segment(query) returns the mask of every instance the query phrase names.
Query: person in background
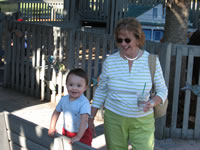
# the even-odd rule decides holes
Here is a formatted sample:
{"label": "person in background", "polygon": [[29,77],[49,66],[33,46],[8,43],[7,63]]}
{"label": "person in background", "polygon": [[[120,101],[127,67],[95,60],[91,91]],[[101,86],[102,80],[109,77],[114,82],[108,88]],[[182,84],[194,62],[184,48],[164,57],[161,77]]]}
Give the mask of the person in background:
{"label": "person in background", "polygon": [[147,99],[144,107],[142,110],[138,108],[137,101],[137,93],[143,91],[149,94],[152,86],[151,76],[148,63],[148,59],[149,53],[141,48],[144,44],[145,40],[145,36],[142,30],[141,25],[135,18],[126,18],[119,20],[115,29],[115,34],[116,44],[119,50],[115,53],[107,57],[103,63],[102,74],[101,72],[99,84],[95,92],[92,104],[91,112],[91,116],[89,116],[89,124],[95,136],[94,118],[99,108],[103,106],[105,110],[104,117],[104,128],[107,150],[128,150],[128,142],[132,145],[133,149],[140,150],[154,150],[154,136],[155,126],[154,124],[155,120],[153,111],[153,107],[163,103],[166,100],[168,92],[163,75],[159,59],[156,60],[156,70],[154,78],[154,82],[156,94],[152,99]]}
{"label": "person in background", "polygon": [[84,95],[83,93],[87,90],[88,80],[87,76],[84,70],[78,68],[73,70],[72,70],[68,73],[67,77],[66,82],[68,93],[68,95],[62,97],[52,115],[50,126],[48,133],[49,136],[54,136],[55,132],[57,132],[56,129],[56,124],[61,112],[63,112],[63,114],[64,124],[62,134],[70,138],[71,138],[71,143],[73,143],[77,141],[79,141],[90,146],[91,146],[92,138],[92,132],[90,128],[88,128],[88,115],[89,117],[91,111],[91,107],[89,101]]}

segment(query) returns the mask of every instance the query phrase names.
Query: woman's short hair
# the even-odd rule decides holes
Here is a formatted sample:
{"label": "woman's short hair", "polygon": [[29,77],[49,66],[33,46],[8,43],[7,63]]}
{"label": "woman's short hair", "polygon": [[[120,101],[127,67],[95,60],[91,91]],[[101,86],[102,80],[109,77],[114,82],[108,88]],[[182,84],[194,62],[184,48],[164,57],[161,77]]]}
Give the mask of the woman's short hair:
{"label": "woman's short hair", "polygon": [[142,29],[142,27],[139,21],[136,21],[138,20],[132,17],[126,17],[128,18],[123,18],[119,20],[116,26],[115,31],[115,38],[117,38],[120,31],[122,30],[126,30],[133,33],[133,34],[138,41],[138,45],[137,46],[141,48],[142,47],[144,46],[145,40],[145,35]]}
{"label": "woman's short hair", "polygon": [[86,73],[83,69],[79,68],[76,68],[72,70],[68,73],[66,80],[66,84],[68,80],[68,79],[71,74],[73,74],[80,77],[85,79],[86,85],[88,85],[88,78]]}

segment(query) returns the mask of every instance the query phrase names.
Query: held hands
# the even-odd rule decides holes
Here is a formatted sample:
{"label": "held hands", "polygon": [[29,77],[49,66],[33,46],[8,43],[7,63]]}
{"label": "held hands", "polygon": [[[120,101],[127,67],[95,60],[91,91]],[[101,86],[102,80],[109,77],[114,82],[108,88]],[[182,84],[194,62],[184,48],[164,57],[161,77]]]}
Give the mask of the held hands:
{"label": "held hands", "polygon": [[89,128],[91,128],[93,136],[96,136],[96,134],[94,122],[94,118],[89,118],[88,123]]}

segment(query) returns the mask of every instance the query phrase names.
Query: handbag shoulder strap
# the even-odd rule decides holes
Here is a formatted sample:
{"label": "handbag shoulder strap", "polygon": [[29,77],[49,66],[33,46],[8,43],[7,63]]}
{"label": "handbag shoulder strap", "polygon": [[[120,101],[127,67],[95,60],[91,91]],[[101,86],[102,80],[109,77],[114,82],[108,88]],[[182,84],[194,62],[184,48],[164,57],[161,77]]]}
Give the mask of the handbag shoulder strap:
{"label": "handbag shoulder strap", "polygon": [[156,68],[156,59],[157,55],[149,54],[148,61],[150,71],[151,75],[152,83],[153,84],[152,87],[153,89],[153,87],[154,83],[153,85],[154,81],[154,76]]}

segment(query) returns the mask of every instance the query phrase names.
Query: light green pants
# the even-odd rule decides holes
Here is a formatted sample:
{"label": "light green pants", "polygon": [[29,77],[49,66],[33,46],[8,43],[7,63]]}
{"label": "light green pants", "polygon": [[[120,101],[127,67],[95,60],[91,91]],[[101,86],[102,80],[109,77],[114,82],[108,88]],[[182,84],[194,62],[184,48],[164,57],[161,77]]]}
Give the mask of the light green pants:
{"label": "light green pants", "polygon": [[105,109],[104,120],[104,129],[106,141],[107,150],[128,150],[128,141],[129,141],[133,148],[133,150],[154,150],[154,134],[155,128],[154,124],[155,120],[153,114],[144,117],[136,118],[125,117],[114,113],[110,111],[107,109]]}

